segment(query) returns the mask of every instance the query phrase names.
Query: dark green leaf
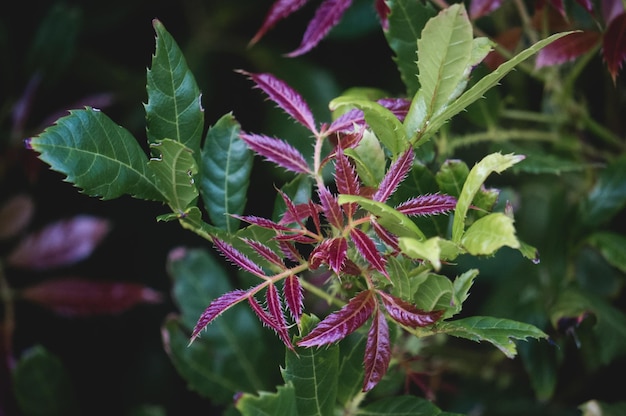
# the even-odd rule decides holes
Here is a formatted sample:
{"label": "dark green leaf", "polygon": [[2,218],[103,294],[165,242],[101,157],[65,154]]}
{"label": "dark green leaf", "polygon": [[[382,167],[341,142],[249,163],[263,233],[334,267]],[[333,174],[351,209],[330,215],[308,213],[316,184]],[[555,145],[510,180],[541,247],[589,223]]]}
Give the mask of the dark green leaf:
{"label": "dark green leaf", "polygon": [[291,383],[288,383],[284,386],[278,386],[276,393],[261,392],[257,395],[253,395],[248,393],[243,394],[237,401],[236,406],[243,416],[264,416],[289,415],[298,416],[296,405],[295,389]]}
{"label": "dark green leaf", "polygon": [[70,416],[79,414],[75,392],[68,374],[60,360],[41,346],[35,346],[25,352],[18,362],[13,372],[13,386],[16,398],[20,408],[25,416]]}
{"label": "dark green leaf", "polygon": [[626,157],[621,157],[610,164],[604,169],[600,173],[597,181],[586,198],[582,202],[580,206],[580,213],[583,221],[587,226],[592,227],[603,224],[612,219],[626,204]]}
{"label": "dark green leaf", "polygon": [[147,84],[148,102],[145,106],[148,139],[151,144],[167,138],[180,142],[193,151],[197,162],[199,163],[200,144],[204,123],[204,116],[200,100],[200,91],[179,47],[160,21],[154,19],[153,24],[156,34],[156,49],[152,60],[151,67],[147,71]]}
{"label": "dark green leaf", "polygon": [[469,169],[466,163],[460,160],[446,160],[442,165],[440,169],[435,176],[438,186],[442,193],[453,196],[458,198],[469,173]]}
{"label": "dark green leaf", "polygon": [[443,412],[431,402],[425,399],[413,396],[399,396],[381,399],[358,410],[356,415],[363,416],[450,416],[454,416],[451,413]]}
{"label": "dark green leaf", "polygon": [[588,240],[589,244],[598,249],[607,262],[626,274],[626,253],[623,248],[626,247],[626,237],[617,233],[607,232],[599,232],[591,235]]}
{"label": "dark green leaf", "polygon": [[30,140],[30,146],[36,151],[40,153],[39,157],[54,170],[66,175],[68,181],[83,189],[89,196],[99,196],[105,199],[111,199],[126,194],[142,199],[163,201],[165,199],[157,189],[154,175],[147,167],[148,160],[146,155],[130,132],[114,123],[110,118],[100,111],[87,107],[86,109],[71,111],[69,115],[58,120],[56,124]]}
{"label": "dark green leaf", "polygon": [[356,396],[360,394],[363,386],[363,365],[366,341],[366,334],[362,331],[358,331],[351,334],[339,343],[340,351],[340,361],[338,382],[337,399],[339,403],[345,406]]}
{"label": "dark green leaf", "polygon": [[239,227],[239,220],[228,214],[241,215],[244,211],[253,159],[252,153],[247,146],[239,137],[240,125],[230,113],[221,117],[214,126],[209,128],[202,151],[202,166],[200,182],[200,187],[205,207],[213,224],[233,234]]}

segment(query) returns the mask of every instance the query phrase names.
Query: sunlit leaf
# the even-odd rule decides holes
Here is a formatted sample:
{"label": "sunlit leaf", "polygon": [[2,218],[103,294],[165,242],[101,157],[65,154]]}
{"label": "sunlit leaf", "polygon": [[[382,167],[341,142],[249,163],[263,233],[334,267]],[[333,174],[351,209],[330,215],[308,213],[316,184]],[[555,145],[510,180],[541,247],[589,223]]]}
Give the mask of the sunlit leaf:
{"label": "sunlit leaf", "polygon": [[343,212],[337,200],[336,196],[332,195],[329,190],[324,186],[318,187],[318,193],[320,200],[321,206],[323,207],[324,215],[331,225],[335,226],[339,229],[343,228],[344,219],[343,218]]}
{"label": "sunlit leaf", "polygon": [[520,247],[520,243],[515,234],[516,231],[511,218],[501,213],[493,213],[479,219],[474,222],[465,232],[459,243],[472,255],[490,255],[505,245],[516,249]]}
{"label": "sunlit leaf", "polygon": [[444,213],[447,213],[456,207],[457,199],[451,196],[437,193],[438,194],[433,194],[421,195],[404,202],[396,207],[396,210],[406,215],[432,215]]}
{"label": "sunlit leaf", "polygon": [[600,171],[597,181],[587,195],[581,202],[579,208],[579,214],[583,223],[589,227],[597,226],[605,223],[613,218],[626,204],[626,181],[623,180],[626,175],[626,157],[620,157],[610,163]]}
{"label": "sunlit leaf", "polygon": [[262,278],[266,278],[265,272],[259,266],[230,244],[229,244],[218,238],[214,238],[213,241],[217,249],[229,260],[235,265],[248,272]]}
{"label": "sunlit leaf", "polygon": [[354,162],[360,179],[362,180],[364,185],[373,187],[377,187],[384,176],[385,170],[385,156],[384,151],[375,135],[367,130],[363,134],[363,136],[357,147],[353,149],[346,149],[345,154],[349,156]]}
{"label": "sunlit leaf", "polygon": [[276,0],[272,5],[265,18],[262,25],[251,40],[251,44],[257,43],[270,29],[274,27],[276,23],[294,13],[306,4],[309,0]]}
{"label": "sunlit leaf", "polygon": [[365,372],[363,386],[363,391],[366,392],[374,388],[386,373],[388,368],[391,357],[391,350],[388,324],[386,319],[380,308],[376,309],[367,338],[364,359],[363,358]]}
{"label": "sunlit leaf", "polygon": [[289,335],[287,325],[283,312],[282,301],[274,283],[267,286],[266,297],[267,308],[277,325],[276,327],[276,331],[283,342],[288,348],[293,348]]}
{"label": "sunlit leaf", "polygon": [[6,260],[11,266],[33,270],[41,270],[70,265],[89,257],[109,232],[110,224],[108,220],[84,215],[79,215],[72,218],[55,222],[47,225],[40,230],[24,237],[9,254]]}

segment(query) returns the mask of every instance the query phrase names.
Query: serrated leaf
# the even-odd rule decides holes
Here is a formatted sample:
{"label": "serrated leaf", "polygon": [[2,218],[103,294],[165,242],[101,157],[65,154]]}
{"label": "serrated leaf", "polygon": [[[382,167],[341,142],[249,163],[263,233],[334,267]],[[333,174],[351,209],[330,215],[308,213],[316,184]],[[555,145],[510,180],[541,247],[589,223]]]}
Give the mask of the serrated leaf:
{"label": "serrated leaf", "polygon": [[69,115],[58,119],[56,124],[48,128],[44,132],[28,141],[29,146],[39,153],[39,157],[53,169],[67,176],[66,181],[73,183],[88,195],[111,199],[127,194],[140,199],[165,201],[158,189],[153,174],[147,167],[148,159],[144,152],[130,132],[114,123],[108,116],[98,110],[87,107],[83,110],[72,110]]}
{"label": "serrated leaf", "polygon": [[544,332],[532,325],[506,319],[476,316],[453,321],[446,321],[439,324],[437,328],[438,332],[445,333],[452,336],[463,338],[479,342],[484,341],[490,342],[504,353],[507,357],[512,358],[518,353],[513,339],[517,339],[524,340],[528,338],[543,339],[549,338]]}
{"label": "serrated leaf", "polygon": [[295,321],[299,324],[303,309],[303,296],[304,294],[298,277],[294,275],[290,275],[285,280],[283,288],[283,296],[290,312]]}
{"label": "serrated leaf", "polygon": [[382,202],[386,202],[389,197],[393,194],[404,179],[406,178],[412,167],[413,161],[415,156],[412,147],[409,147],[405,152],[400,155],[397,159],[393,161],[375,193],[372,198],[375,201]]}
{"label": "serrated leaf", "polygon": [[78,215],[71,218],[54,222],[46,225],[42,229],[27,235],[18,243],[8,255],[6,259],[6,263],[14,267],[32,270],[42,270],[71,265],[89,257],[107,235],[110,229],[110,222],[104,219],[85,215]]}
{"label": "serrated leaf", "polygon": [[460,416],[462,415],[443,412],[430,401],[416,396],[394,396],[380,399],[361,408],[356,413],[357,416],[410,416]]}
{"label": "serrated leaf", "polygon": [[414,305],[401,299],[379,291],[379,295],[390,317],[395,321],[401,324],[412,328],[428,326],[436,322],[442,315],[442,311],[434,311],[426,312],[419,309]]}
{"label": "serrated leaf", "polygon": [[424,3],[420,1],[402,0],[386,1],[390,9],[390,13],[388,18],[389,24],[389,28],[385,32],[386,39],[390,47],[394,52],[394,58],[403,82],[407,89],[407,95],[412,98],[419,89],[420,85],[418,77],[418,69],[416,63],[418,56],[417,41],[420,37],[422,30],[430,18],[436,15],[436,12],[430,3]]}
{"label": "serrated leaf", "polygon": [[371,265],[388,279],[390,278],[386,269],[386,260],[378,250],[373,240],[366,234],[358,228],[352,228],[350,231],[350,237],[357,249],[357,250],[370,266]]}
{"label": "serrated leaf", "polygon": [[477,220],[466,230],[461,239],[460,243],[471,255],[490,255],[505,245],[516,249],[520,248],[520,243],[515,234],[514,220],[502,213],[493,213],[481,218]]}
{"label": "serrated leaf", "polygon": [[385,170],[385,153],[378,140],[374,134],[366,130],[357,147],[353,149],[346,149],[345,154],[349,156],[354,162],[356,166],[357,172],[364,185],[373,187],[377,187],[384,176]]}
{"label": "serrated leaf", "polygon": [[12,373],[12,387],[21,411],[25,416],[71,416],[80,414],[76,393],[70,379],[69,374],[58,357],[51,353],[42,346],[38,345],[25,351],[18,361]]}
{"label": "serrated leaf", "polygon": [[167,202],[175,213],[184,213],[191,204],[196,201],[199,193],[195,183],[195,177],[199,171],[193,155],[192,151],[181,143],[170,139],[165,139],[149,145],[156,155],[148,163],[148,167],[154,174],[159,189],[166,198]]}
{"label": "serrated leaf", "polygon": [[371,326],[368,332],[364,358],[364,373],[363,392],[369,391],[377,385],[379,381],[383,378],[387,371],[391,357],[391,350],[388,324],[386,318],[378,307],[373,318]]}
{"label": "serrated leaf", "polygon": [[611,20],[603,37],[602,51],[603,57],[614,83],[616,82],[617,76],[623,65],[626,60],[626,12],[623,12]]}
{"label": "serrated leaf", "polygon": [[460,313],[462,309],[462,305],[469,296],[469,291],[472,286],[475,279],[478,275],[479,271],[476,269],[470,269],[454,279],[453,284],[454,291],[453,296],[453,309],[448,310],[446,314],[443,317],[444,319],[454,315]]}
{"label": "serrated leaf", "polygon": [[268,31],[278,22],[294,13],[306,4],[309,0],[276,0],[272,5],[270,9],[266,15],[262,25],[251,40],[250,44],[257,43],[265,34]]}
{"label": "serrated leaf", "polygon": [[[339,345],[330,345],[323,348],[296,348],[295,352],[288,350],[285,359],[285,368],[282,372],[286,382],[294,384],[298,416],[332,415],[334,411],[337,392],[339,357]],[[320,321],[316,318],[308,315],[303,315],[301,323],[302,331],[301,340],[307,337],[311,329]],[[296,339],[296,346],[300,342]]]}
{"label": "serrated leaf", "polygon": [[345,338],[339,343],[340,353],[340,361],[337,391],[337,402],[345,406],[357,395],[362,391],[364,375],[363,368],[363,360],[367,335],[364,331],[357,331]]}
{"label": "serrated leaf", "polygon": [[486,156],[472,168],[464,184],[456,206],[452,230],[452,241],[458,243],[460,242],[464,232],[465,221],[468,210],[475,196],[480,189],[487,177],[493,172],[500,173],[524,159],[524,156],[511,154],[505,155],[498,153],[493,153]]}
{"label": "serrated leaf", "polygon": [[341,18],[352,2],[352,0],[324,0],[321,5],[317,9],[313,18],[308,25],[300,45],[297,49],[286,55],[289,57],[295,57],[304,54],[314,48],[326,35],[332,28],[338,24]]}
{"label": "serrated leaf", "polygon": [[344,307],[328,316],[322,321],[309,333],[296,343],[299,346],[304,347],[321,346],[334,343],[342,339],[362,326],[371,316],[376,306],[376,301],[372,291],[367,290],[361,292],[351,299]]}
{"label": "serrated leaf", "polygon": [[626,247],[626,236],[612,232],[597,232],[588,237],[589,244],[596,248],[602,255],[608,263],[626,273],[626,254],[624,251],[624,247]]}
{"label": "serrated leaf", "polygon": [[239,289],[223,294],[212,301],[204,312],[200,315],[196,324],[193,329],[190,341],[191,343],[198,337],[205,328],[224,312],[241,302],[250,298],[251,294],[247,291]]}
{"label": "serrated leaf", "polygon": [[202,150],[202,166],[199,182],[204,205],[213,224],[230,233],[234,233],[239,227],[239,220],[229,214],[240,215],[244,212],[253,160],[253,156],[249,149],[240,137],[240,125],[230,113],[221,117],[208,131]]}
{"label": "serrated leaf", "polygon": [[287,325],[283,311],[282,302],[279,294],[274,283],[267,286],[266,297],[266,302],[268,311],[271,315],[276,323],[276,331],[283,342],[288,348],[293,348],[289,335]]}
{"label": "serrated leaf", "polygon": [[267,160],[272,162],[283,168],[296,173],[311,173],[310,169],[303,155],[294,147],[282,140],[268,137],[263,135],[251,134],[242,133],[240,136],[252,150]]}
{"label": "serrated leaf", "polygon": [[156,45],[150,68],[147,71],[147,85],[148,101],[145,107],[148,139],[151,144],[166,138],[177,141],[193,151],[198,163],[200,155],[200,143],[204,126],[204,114],[200,100],[201,95],[194,77],[188,66],[180,48],[161,22],[155,19],[153,25],[156,35]]}
{"label": "serrated leaf", "polygon": [[385,228],[398,236],[403,236],[412,237],[420,240],[427,239],[419,227],[405,215],[383,203],[359,196],[351,195],[339,195],[338,200],[339,204],[352,203],[358,203],[364,209],[378,217],[377,221]]}
{"label": "serrated leaf", "polygon": [[249,393],[245,393],[237,398],[235,406],[240,411],[243,416],[253,416],[298,415],[296,400],[295,389],[292,383],[287,383],[286,385],[277,387],[277,391],[273,393],[262,391],[255,395]]}

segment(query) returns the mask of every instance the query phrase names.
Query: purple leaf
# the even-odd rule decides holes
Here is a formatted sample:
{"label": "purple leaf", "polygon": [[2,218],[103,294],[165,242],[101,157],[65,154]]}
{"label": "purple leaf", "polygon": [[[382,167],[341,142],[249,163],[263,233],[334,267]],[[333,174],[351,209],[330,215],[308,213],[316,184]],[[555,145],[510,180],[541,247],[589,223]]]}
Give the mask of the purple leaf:
{"label": "purple leaf", "polygon": [[606,63],[609,72],[615,84],[617,76],[626,58],[626,12],[623,12],[611,21],[603,37],[603,45],[602,49],[603,57]]}
{"label": "purple leaf", "polygon": [[72,277],[47,280],[26,288],[20,292],[22,298],[34,302],[59,314],[70,317],[87,317],[95,315],[108,315],[121,313],[140,303],[158,303],[162,301],[162,295],[152,289],[136,283],[126,282],[93,281]]}
{"label": "purple leaf", "polygon": [[431,215],[445,213],[449,212],[455,209],[457,203],[457,199],[449,195],[436,193],[434,194],[423,195],[409,200],[399,205],[396,210],[406,215]]}
{"label": "purple leaf", "polygon": [[[348,159],[339,146],[337,149],[337,154],[335,164],[335,180],[338,192],[342,194],[355,195],[360,195],[360,185],[357,173],[349,159]],[[358,209],[358,205],[354,203],[350,204],[347,204],[346,212],[349,218]]]}
{"label": "purple leaf", "polygon": [[335,273],[339,274],[345,261],[347,252],[347,241],[342,236],[330,239],[326,239],[314,249],[310,256],[309,261],[311,269],[316,269],[323,263],[327,264]]}
{"label": "purple leaf", "polygon": [[324,214],[329,223],[339,229],[343,228],[343,212],[337,201],[337,198],[331,194],[329,190],[324,186],[318,187],[318,193]]}
{"label": "purple leaf", "polygon": [[244,254],[240,252],[231,245],[220,239],[214,237],[213,241],[217,249],[228,259],[237,266],[261,278],[266,279],[267,277],[262,269],[248,258]]}
{"label": "purple leaf", "polygon": [[239,72],[249,77],[252,81],[256,83],[256,87],[260,89],[267,94],[269,98],[273,101],[292,118],[302,124],[310,131],[317,135],[317,130],[312,112],[300,94],[283,81],[267,73],[254,74],[239,70]]}
{"label": "purple leaf", "polygon": [[291,349],[293,349],[293,347],[287,333],[286,328],[276,321],[274,317],[263,308],[259,303],[254,296],[249,296],[248,299],[249,304],[254,313],[255,313],[264,326],[266,326],[274,330],[284,344]]}
{"label": "purple leaf", "polygon": [[387,371],[391,357],[391,348],[390,344],[388,324],[384,315],[379,309],[377,309],[368,333],[364,358],[364,363],[365,371],[362,391],[366,392],[372,389],[383,377]]}
{"label": "purple leaf", "polygon": [[250,44],[254,44],[260,40],[265,34],[268,31],[279,21],[287,17],[304,6],[308,0],[276,0],[267,14],[262,25],[250,42]]}
{"label": "purple leaf", "polygon": [[623,3],[619,0],[602,0],[601,5],[601,10],[605,25],[607,26],[618,16],[624,12],[624,7]]}
{"label": "purple leaf", "polygon": [[599,43],[601,36],[600,32],[592,31],[586,31],[582,32],[575,32],[556,40],[539,51],[535,64],[536,68],[560,64],[574,59],[582,55],[590,50]]}
{"label": "purple leaf", "polygon": [[594,13],[593,6],[593,2],[590,0],[576,0],[576,2],[584,8],[588,13],[593,15]]}
{"label": "purple leaf", "polygon": [[270,284],[267,289],[266,294],[268,309],[270,313],[277,325],[276,330],[280,338],[286,346],[293,350],[293,346],[290,339],[285,318],[283,312],[282,304],[277,290],[274,284]]}
{"label": "purple leaf", "polygon": [[380,296],[390,317],[400,324],[414,328],[427,326],[436,322],[441,316],[444,311],[436,311],[426,312],[419,309],[415,306],[401,299],[380,291],[378,293]]}
{"label": "purple leaf", "polygon": [[250,297],[251,297],[249,291],[239,290],[228,292],[213,300],[207,308],[201,315],[196,324],[192,332],[190,343],[194,341],[199,336],[200,332],[216,318],[224,312],[236,304]]}
{"label": "purple leaf", "polygon": [[107,234],[110,228],[109,222],[103,219],[81,215],[67,220],[59,221],[48,225],[41,230],[24,238],[7,257],[7,263],[14,267],[35,270],[41,270],[70,265],[82,260],[91,255],[93,251]]}
{"label": "purple leaf", "polygon": [[326,35],[333,27],[337,25],[344,13],[351,4],[352,0],[325,0],[317,10],[313,18],[309,24],[306,30],[300,45],[297,49],[286,55],[289,57],[295,57],[306,53],[316,46]]}
{"label": "purple leaf", "polygon": [[281,250],[285,257],[291,261],[295,263],[300,263],[304,261],[297,249],[292,243],[285,241],[279,241],[278,243]]}
{"label": "purple leaf", "polygon": [[393,162],[385,176],[381,182],[378,189],[373,197],[374,200],[380,202],[384,202],[392,195],[403,180],[405,179],[412,167],[414,157],[414,153],[412,147],[410,147],[399,157]]}
{"label": "purple leaf", "polygon": [[375,0],[375,9],[378,15],[379,19],[381,23],[381,27],[386,31],[389,27],[388,16],[390,13],[390,9],[385,0]]}
{"label": "purple leaf", "polygon": [[271,138],[265,135],[249,134],[241,132],[240,137],[252,150],[266,159],[290,171],[297,173],[302,173],[306,174],[311,173],[307,162],[302,154],[296,149],[285,141],[279,139]]}
{"label": "purple leaf", "polygon": [[371,290],[366,290],[358,294],[347,303],[344,307],[328,316],[323,320],[306,336],[296,343],[298,345],[304,347],[320,346],[333,343],[342,339],[363,325],[369,318],[372,314],[376,306],[376,300]]}
{"label": "purple leaf", "polygon": [[412,101],[405,98],[384,98],[377,100],[377,103],[390,110],[399,120],[399,121],[403,122],[409,110]]}
{"label": "purple leaf", "polygon": [[359,252],[367,262],[389,279],[390,278],[385,268],[386,261],[377,250],[375,244],[367,235],[357,228],[350,229],[350,236],[356,247]]}
{"label": "purple leaf", "polygon": [[370,222],[375,232],[383,242],[389,246],[395,251],[399,251],[398,238],[380,225],[376,220],[377,219],[372,219]]}
{"label": "purple leaf", "polygon": [[289,232],[298,231],[284,225],[275,222],[269,219],[261,217],[255,216],[243,216],[233,215],[234,217],[250,224],[256,225],[262,228],[270,229],[279,232]]}
{"label": "purple leaf", "polygon": [[470,4],[469,14],[471,19],[475,20],[492,12],[499,8],[503,2],[503,0],[472,0]]}
{"label": "purple leaf", "polygon": [[285,280],[283,288],[283,294],[288,308],[295,321],[299,323],[303,310],[303,291],[298,277],[294,275],[290,275]]}
{"label": "purple leaf", "polygon": [[251,247],[262,257],[267,260],[271,263],[278,266],[282,269],[285,269],[285,265],[280,256],[267,246],[257,241],[248,239],[242,239]]}

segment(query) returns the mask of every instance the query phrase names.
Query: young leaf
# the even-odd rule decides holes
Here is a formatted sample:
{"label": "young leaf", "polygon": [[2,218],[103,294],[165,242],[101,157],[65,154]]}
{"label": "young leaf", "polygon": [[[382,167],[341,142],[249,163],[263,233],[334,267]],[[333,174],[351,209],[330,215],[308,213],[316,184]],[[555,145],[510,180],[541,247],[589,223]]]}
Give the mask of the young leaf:
{"label": "young leaf", "polygon": [[299,324],[303,309],[303,291],[298,277],[294,275],[290,275],[285,280],[283,288],[283,296],[290,312],[294,320]]}
{"label": "young leaf", "polygon": [[474,222],[464,233],[460,243],[471,255],[490,255],[503,246],[508,246],[516,249],[520,248],[520,243],[515,235],[515,228],[513,224],[513,219],[501,213],[493,213],[479,219]]}
{"label": "young leaf", "polygon": [[166,30],[162,23],[155,19],[153,25],[156,35],[156,49],[152,59],[151,68],[147,70],[147,84],[148,102],[145,106],[148,139],[151,144],[166,138],[177,141],[193,151],[197,162],[199,163],[199,153],[201,137],[204,127],[204,116],[200,100],[200,91],[180,49],[173,38]]}
{"label": "young leaf", "polygon": [[339,229],[343,228],[344,219],[343,216],[343,212],[340,206],[337,201],[337,198],[333,195],[330,192],[324,185],[318,188],[318,193],[323,210],[325,216],[329,223]]}
{"label": "young leaf", "polygon": [[265,17],[262,25],[254,36],[250,42],[250,44],[255,44],[264,36],[267,31],[274,27],[277,22],[289,16],[304,6],[309,0],[276,0],[273,4]]}
{"label": "young leaf", "polygon": [[485,157],[472,168],[465,182],[456,206],[452,230],[452,241],[459,243],[463,234],[467,212],[476,194],[479,190],[488,176],[493,172],[500,173],[505,170],[524,159],[524,155],[512,155],[514,154],[503,155],[499,153],[493,153]]}
{"label": "young leaf", "polygon": [[230,214],[242,214],[245,208],[250,175],[252,168],[253,156],[249,149],[240,137],[240,125],[231,114],[226,114],[219,119],[216,124],[209,128],[202,150],[202,159],[200,183],[200,189],[205,207],[213,224],[222,229],[232,234],[239,228],[239,220]]}
{"label": "young leaf", "polygon": [[69,317],[86,317],[96,315],[111,315],[121,313],[141,303],[158,303],[162,301],[161,294],[150,288],[136,283],[124,282],[94,281],[78,278],[69,277],[46,280],[40,283],[22,289],[20,293],[21,298],[34,302],[53,311],[58,314]]}
{"label": "young leaf", "polygon": [[391,350],[388,324],[386,319],[380,308],[377,308],[368,334],[364,358],[364,364],[365,370],[363,386],[363,392],[369,391],[376,386],[386,373],[388,368],[391,357]]}
{"label": "young leaf", "polygon": [[83,189],[87,195],[111,199],[127,194],[140,199],[165,201],[156,185],[154,176],[147,166],[147,157],[132,134],[116,124],[108,117],[98,110],[87,107],[83,110],[72,110],[68,116],[60,118],[54,126],[49,127],[38,136],[29,139],[28,146],[40,153],[39,157],[53,169],[67,176],[66,180]]}
{"label": "young leaf", "polygon": [[233,246],[218,238],[214,238],[213,242],[218,250],[229,260],[235,265],[246,271],[264,279],[267,277],[261,268]]}
{"label": "young leaf", "polygon": [[447,213],[454,209],[457,203],[457,199],[451,196],[437,193],[437,194],[422,195],[411,199],[397,206],[395,209],[405,215],[431,215]]}
{"label": "young leaf", "polygon": [[271,283],[267,288],[266,294],[267,308],[277,325],[276,331],[283,342],[288,348],[293,349],[293,347],[289,335],[286,321],[283,312],[282,303],[275,285]]}
{"label": "young leaf", "polygon": [[351,5],[352,0],[324,0],[317,10],[313,18],[308,25],[300,45],[298,48],[287,55],[289,57],[295,57],[304,54],[314,48],[326,35],[332,28],[338,24],[347,8]]}
{"label": "young leaf", "polygon": [[511,340],[516,339],[536,338],[534,339],[548,339],[547,335],[535,326],[506,319],[487,317],[476,316],[452,321],[444,321],[437,326],[437,332],[468,339],[475,341],[486,341],[491,343],[499,349],[509,358],[513,358],[517,353],[516,344]]}
{"label": "young leaf", "polygon": [[257,87],[267,94],[269,98],[273,101],[292,118],[301,124],[314,134],[318,134],[313,115],[308,105],[297,91],[294,90],[283,81],[268,73],[255,74],[240,70],[240,73],[247,76],[255,83]]}
{"label": "young leaf", "polygon": [[148,166],[154,174],[158,186],[171,208],[176,213],[184,213],[189,206],[197,199],[199,193],[196,186],[194,177],[199,172],[191,150],[179,142],[168,139],[165,139],[151,144],[150,147],[156,155],[148,162]]}
{"label": "young leaf", "polygon": [[626,59],[626,12],[623,12],[611,21],[603,37],[602,53],[608,69],[614,83],[621,68]]}
{"label": "young leaf", "polygon": [[414,305],[401,299],[381,291],[378,292],[378,293],[390,317],[395,321],[403,325],[413,328],[431,325],[437,321],[442,315],[443,311],[435,311],[427,312],[419,309]]}
{"label": "young leaf", "polygon": [[276,266],[282,270],[286,268],[284,263],[280,256],[268,246],[264,244],[257,241],[250,239],[246,238],[242,240],[247,244],[254,249],[254,251],[267,261],[272,265]]}
{"label": "young leaf", "polygon": [[6,263],[14,267],[35,270],[42,270],[74,264],[90,256],[94,250],[108,233],[111,226],[107,220],[84,215],[80,215],[66,220],[62,220],[47,225],[42,229],[25,237],[18,244],[8,255]]}
{"label": "young leaf", "polygon": [[199,318],[192,332],[190,343],[194,341],[199,336],[201,331],[205,328],[216,318],[224,312],[240,302],[252,296],[248,291],[238,289],[224,294],[213,300],[211,303]]}
{"label": "young leaf", "polygon": [[[254,296],[248,296],[248,304],[264,326],[271,328],[279,337],[287,347],[292,348],[291,341],[289,337],[286,325],[281,325],[275,318],[272,312],[268,312],[256,299]],[[274,305],[275,309],[278,305]],[[267,302],[270,302],[269,298]],[[274,298],[272,301],[276,301]]]}
{"label": "young leaf", "polygon": [[381,182],[378,189],[372,199],[379,202],[386,202],[388,198],[392,195],[400,184],[406,177],[411,169],[414,158],[413,148],[409,147],[405,152],[392,163],[387,173]]}
{"label": "young leaf", "polygon": [[295,148],[283,140],[272,138],[262,135],[242,133],[240,136],[252,150],[267,160],[272,162],[286,169],[296,173],[311,173],[310,169],[303,155]]}
{"label": "young leaf", "polygon": [[296,404],[295,390],[292,383],[287,383],[286,385],[277,387],[276,393],[272,393],[261,391],[256,395],[249,393],[245,393],[236,399],[235,404],[236,408],[244,416],[277,415],[298,415]]}
{"label": "young leaf", "polygon": [[565,37],[561,38],[550,44],[538,52],[535,63],[535,68],[539,68],[546,66],[561,64],[574,59],[584,54],[592,49],[600,43],[601,35],[598,31],[582,31],[571,33]]}
{"label": "young leaf", "polygon": [[328,316],[322,321],[309,333],[296,343],[298,346],[305,347],[320,346],[333,343],[342,339],[362,326],[369,318],[372,314],[376,306],[376,302],[374,294],[371,290],[366,290],[361,292],[351,299],[344,307]]}
{"label": "young leaf", "polygon": [[386,264],[386,260],[377,249],[373,240],[366,234],[358,228],[352,228],[350,231],[350,238],[354,243],[358,251],[365,260],[388,279],[390,278],[385,268]]}

